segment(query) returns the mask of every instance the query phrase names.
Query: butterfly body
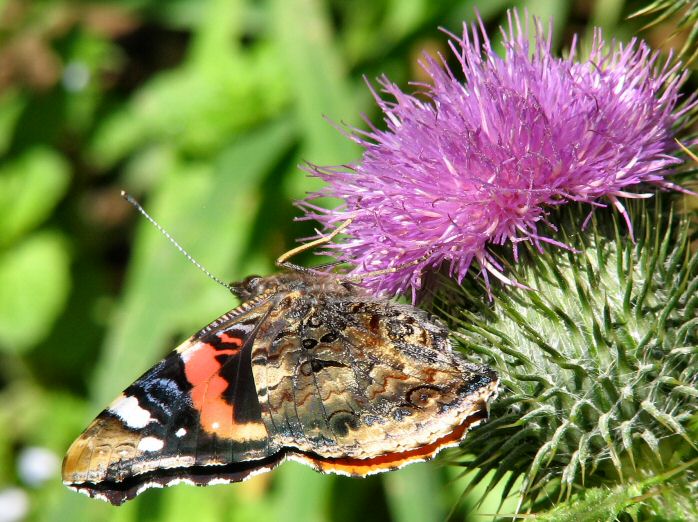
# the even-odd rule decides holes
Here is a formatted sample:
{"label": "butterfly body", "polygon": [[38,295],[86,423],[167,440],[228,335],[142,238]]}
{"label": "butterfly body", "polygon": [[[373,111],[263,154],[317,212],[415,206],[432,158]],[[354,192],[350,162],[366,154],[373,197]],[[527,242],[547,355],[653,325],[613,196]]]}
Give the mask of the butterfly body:
{"label": "butterfly body", "polygon": [[184,482],[200,485],[240,481],[292,458],[323,472],[363,477],[433,457],[440,449],[458,444],[469,428],[487,419],[487,401],[496,394],[497,378],[493,370],[464,362],[451,348],[446,327],[422,310],[367,295],[361,288],[336,281],[336,277],[295,272],[261,278],[253,277],[233,287],[243,303],[203,328],[125,390],[70,447],[63,466],[63,480],[70,488],[119,504],[148,488]]}

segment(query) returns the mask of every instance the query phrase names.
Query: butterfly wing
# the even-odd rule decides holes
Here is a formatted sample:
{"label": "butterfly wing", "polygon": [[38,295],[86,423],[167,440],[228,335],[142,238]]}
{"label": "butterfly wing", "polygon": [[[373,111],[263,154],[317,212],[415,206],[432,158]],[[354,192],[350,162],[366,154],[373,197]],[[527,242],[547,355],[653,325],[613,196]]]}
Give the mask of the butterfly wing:
{"label": "butterfly wing", "polygon": [[290,451],[288,457],[308,464],[320,471],[361,476],[397,468],[409,463],[429,459],[443,448],[456,445],[470,428],[487,418],[487,402],[497,393],[497,375],[488,368],[467,363],[451,349],[447,329],[423,311],[387,301],[322,294],[309,294],[276,309],[273,313],[288,319],[282,327],[274,329],[274,335],[253,348],[252,361],[255,380],[258,384],[263,421],[273,440]]}
{"label": "butterfly wing", "polygon": [[261,412],[250,363],[253,344],[273,305],[268,301],[252,307],[245,306],[229,312],[184,343],[130,386],[98,416],[68,450],[63,466],[63,480],[70,488],[119,504],[148,488],[183,482],[198,484],[239,481],[254,473],[274,468],[281,460],[261,418]]}

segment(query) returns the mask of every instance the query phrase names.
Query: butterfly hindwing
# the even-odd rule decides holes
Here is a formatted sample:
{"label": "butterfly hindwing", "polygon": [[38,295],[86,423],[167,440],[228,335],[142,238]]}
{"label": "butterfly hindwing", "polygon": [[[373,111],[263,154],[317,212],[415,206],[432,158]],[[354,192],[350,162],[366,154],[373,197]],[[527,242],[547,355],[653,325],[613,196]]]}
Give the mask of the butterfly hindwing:
{"label": "butterfly hindwing", "polygon": [[253,369],[258,386],[263,383],[262,417],[272,438],[289,452],[289,457],[311,465],[320,471],[359,476],[397,468],[408,463],[432,458],[440,449],[459,443],[468,428],[481,422],[487,415],[486,403],[496,389],[496,375],[491,370],[464,362],[451,348],[447,329],[424,312],[413,307],[362,297],[308,293],[288,302],[273,313],[288,320],[275,330],[275,337],[256,344],[253,353]]}

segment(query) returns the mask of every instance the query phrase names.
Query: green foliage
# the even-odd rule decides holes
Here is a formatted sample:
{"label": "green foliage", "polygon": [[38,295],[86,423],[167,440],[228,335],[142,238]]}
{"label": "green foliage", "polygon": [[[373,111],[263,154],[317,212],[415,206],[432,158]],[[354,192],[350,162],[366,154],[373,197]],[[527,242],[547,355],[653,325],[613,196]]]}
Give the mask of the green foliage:
{"label": "green foliage", "polygon": [[[313,223],[294,223],[293,200],[318,187],[297,168],[304,160],[326,164],[356,161],[360,150],[324,119],[361,125],[361,113],[376,114],[364,81],[385,72],[402,84],[420,78],[416,60],[422,49],[446,49],[439,25],[455,32],[479,10],[488,26],[499,24],[510,1],[354,0],[233,0],[122,1],[8,0],[0,3],[0,232],[0,491],[19,486],[30,501],[29,520],[151,521],[356,520],[463,520],[496,510],[500,496],[522,482],[515,474],[471,474],[459,478],[456,466],[417,465],[389,475],[360,481],[320,475],[293,463],[241,485],[150,491],[119,509],[72,493],[61,485],[57,468],[49,480],[32,486],[19,471],[23,450],[38,445],[61,458],[68,445],[109,400],[188,335],[235,304],[226,291],[202,276],[118,196],[121,189],[129,190],[200,261],[216,275],[231,280],[274,271],[273,260],[298,238],[313,234]],[[643,409],[642,418],[656,438],[663,465],[672,465],[666,457],[676,411],[666,411],[670,404],[682,404],[689,389],[671,381],[657,386],[677,390],[670,402]],[[530,12],[553,18],[563,48],[572,23],[581,34],[589,23],[565,3],[527,2]],[[642,23],[599,15],[600,1],[593,13],[609,34],[628,39]],[[695,440],[698,416],[678,419],[678,427]],[[615,419],[608,418],[610,433],[615,436]],[[512,513],[517,504],[509,502],[502,509]],[[551,462],[564,466],[560,451]],[[299,263],[310,264],[318,261],[308,256]]]}
{"label": "green foliage", "polygon": [[0,349],[10,351],[23,351],[34,345],[48,334],[52,324],[64,305],[69,288],[68,266],[69,262],[65,241],[58,233],[48,231],[33,234],[11,250],[4,252],[0,260]]}
{"label": "green foliage", "polygon": [[[567,217],[562,239],[576,252],[549,248],[542,254],[529,247],[519,269],[512,268],[518,281],[533,290],[492,287],[493,304],[472,299],[476,290],[470,282],[448,301],[440,305],[449,315],[463,345],[496,368],[505,389],[492,408],[492,420],[465,440],[463,451],[474,456],[463,461],[462,467],[478,470],[474,483],[494,469],[493,486],[510,472],[503,494],[512,493],[515,478],[523,476],[523,485],[518,495],[522,511],[539,511],[565,499],[569,505],[552,513],[597,513],[588,520],[613,520],[630,499],[645,492],[641,484],[698,455],[691,424],[698,410],[698,319],[698,253],[691,253],[687,222],[646,209],[634,215],[635,243],[623,232],[622,218],[613,215],[613,229],[597,221],[605,217],[600,211],[587,234],[579,234],[576,226],[583,218],[584,208]],[[663,486],[675,494],[650,495],[636,511],[655,515],[675,512],[685,519],[698,515],[692,500],[698,491],[686,473],[668,476]]]}
{"label": "green foliage", "polygon": [[32,231],[46,220],[66,191],[69,176],[67,163],[58,153],[46,147],[37,146],[28,149],[0,168],[0,204],[3,210],[0,220],[0,351],[19,352],[30,348],[46,336],[65,303],[69,289],[69,254],[64,236],[58,231]]}

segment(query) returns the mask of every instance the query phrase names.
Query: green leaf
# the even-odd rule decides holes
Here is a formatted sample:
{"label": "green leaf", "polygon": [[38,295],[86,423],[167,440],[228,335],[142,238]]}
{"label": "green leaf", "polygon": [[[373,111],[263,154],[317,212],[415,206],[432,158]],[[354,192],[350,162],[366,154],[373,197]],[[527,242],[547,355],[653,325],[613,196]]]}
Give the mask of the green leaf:
{"label": "green leaf", "polygon": [[26,98],[20,89],[7,89],[0,98],[0,155],[4,155],[11,143],[14,133],[15,126],[25,107],[27,102]]}
{"label": "green leaf", "polygon": [[[317,164],[326,163],[339,164],[357,159],[359,152],[357,146],[335,129],[326,119],[337,122],[355,122],[359,115],[355,96],[347,80],[347,66],[339,52],[325,5],[317,0],[303,0],[296,2],[288,2],[284,0],[274,0],[272,14],[279,45],[282,49],[283,65],[296,99],[295,113],[298,121],[299,131],[304,138],[302,161],[310,161]],[[319,186],[319,181],[310,187],[308,181],[301,176],[291,177],[290,194],[295,198],[302,197],[306,190]]]}
{"label": "green leaf", "polygon": [[64,305],[70,288],[69,257],[66,244],[62,236],[55,232],[40,232],[32,235],[12,250],[0,253],[0,350],[17,353],[27,350],[45,337]]}
{"label": "green leaf", "polygon": [[235,135],[280,113],[288,103],[289,93],[286,77],[279,69],[279,49],[262,37],[247,46],[239,45],[242,36],[240,2],[232,3],[226,0],[211,0],[203,3],[197,31],[193,34],[186,61],[180,67],[157,74],[138,90],[128,102],[107,116],[95,132],[89,150],[90,159],[100,166],[109,167],[139,151],[144,144],[163,143],[190,154],[205,157],[215,155]]}
{"label": "green leaf", "polygon": [[65,193],[69,179],[69,167],[63,158],[53,150],[42,146],[37,146],[30,149],[12,161],[5,163],[0,169],[0,227],[0,246],[6,246],[31,229],[45,220]]}
{"label": "green leaf", "polygon": [[280,73],[269,65],[274,62],[273,51],[267,46],[259,48],[253,56],[246,55],[233,65],[203,71],[191,66],[158,75],[135,96],[131,104],[111,114],[96,131],[89,153],[92,161],[106,168],[139,150],[144,144],[165,142],[191,154],[207,157],[223,147],[230,137],[279,112],[286,102],[287,91]]}

